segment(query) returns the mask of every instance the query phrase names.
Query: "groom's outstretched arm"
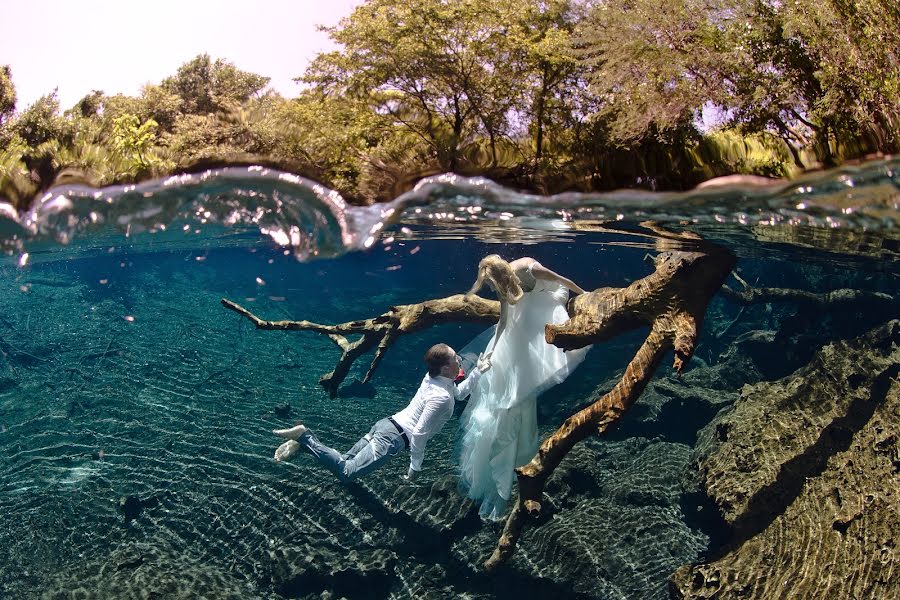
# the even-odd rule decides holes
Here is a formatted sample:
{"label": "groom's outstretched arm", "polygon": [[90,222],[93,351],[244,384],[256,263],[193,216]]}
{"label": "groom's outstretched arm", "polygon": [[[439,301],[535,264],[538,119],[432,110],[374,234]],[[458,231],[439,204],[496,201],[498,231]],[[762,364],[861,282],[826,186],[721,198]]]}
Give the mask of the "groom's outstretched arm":
{"label": "groom's outstretched arm", "polygon": [[465,380],[458,384],[456,390],[456,400],[463,400],[470,395],[475,386],[482,375],[482,371],[476,368],[472,370]]}
{"label": "groom's outstretched arm", "polygon": [[492,352],[482,353],[476,364],[476,368],[472,371],[466,379],[457,386],[456,391],[456,399],[460,400],[464,400],[471,394],[474,387],[482,375],[492,367],[491,356]]}

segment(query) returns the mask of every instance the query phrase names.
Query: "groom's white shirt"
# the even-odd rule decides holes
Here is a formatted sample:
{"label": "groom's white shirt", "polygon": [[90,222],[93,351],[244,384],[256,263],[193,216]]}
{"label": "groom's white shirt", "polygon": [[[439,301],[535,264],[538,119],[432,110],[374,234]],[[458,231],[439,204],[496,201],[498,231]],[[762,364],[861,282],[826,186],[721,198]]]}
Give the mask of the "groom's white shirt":
{"label": "groom's white shirt", "polygon": [[441,376],[425,376],[416,394],[407,407],[392,416],[395,422],[403,428],[409,438],[410,450],[410,468],[415,471],[420,471],[423,463],[425,447],[429,439],[439,432],[443,426],[452,416],[456,399],[467,397],[482,374],[478,369],[473,369],[470,375],[457,386],[451,379]]}

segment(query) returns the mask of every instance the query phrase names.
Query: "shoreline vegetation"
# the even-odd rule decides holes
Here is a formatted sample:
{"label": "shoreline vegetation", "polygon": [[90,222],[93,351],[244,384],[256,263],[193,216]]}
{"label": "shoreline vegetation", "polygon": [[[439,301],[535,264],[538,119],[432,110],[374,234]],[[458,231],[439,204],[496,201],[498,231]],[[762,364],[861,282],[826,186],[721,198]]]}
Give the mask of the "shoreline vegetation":
{"label": "shoreline vegetation", "polygon": [[69,108],[60,107],[55,90],[27,107],[18,108],[12,69],[0,65],[0,198],[21,210],[52,185],[77,182],[103,186],[228,165],[260,164],[302,175],[335,189],[355,205],[392,199],[426,176],[445,172],[485,176],[506,186],[545,194],[619,189],[684,190],[716,177],[738,174],[777,178],[900,151],[900,11],[893,0],[798,0],[787,4],[761,0],[678,0],[664,5],[648,0],[409,0],[367,0],[329,32],[339,49],[319,55],[296,80],[302,86],[297,98],[285,98],[267,89],[269,79],[203,53],[182,65],[175,74],[131,97],[94,91]]}

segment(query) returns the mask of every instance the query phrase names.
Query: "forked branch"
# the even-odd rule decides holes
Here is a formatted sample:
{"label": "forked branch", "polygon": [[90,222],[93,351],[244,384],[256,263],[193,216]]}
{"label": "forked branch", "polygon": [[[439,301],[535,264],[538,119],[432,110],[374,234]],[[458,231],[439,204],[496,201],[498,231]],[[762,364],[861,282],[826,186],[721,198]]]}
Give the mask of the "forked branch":
{"label": "forked branch", "polygon": [[[499,303],[476,296],[455,295],[446,298],[431,300],[415,304],[393,306],[386,312],[372,318],[347,322],[335,325],[324,325],[307,321],[271,321],[262,319],[230,300],[222,299],[223,306],[238,313],[252,322],[258,330],[311,331],[327,335],[343,352],[333,371],[321,377],[320,383],[332,398],[336,397],[339,388],[357,359],[375,348],[375,354],[363,382],[370,381],[388,348],[402,335],[418,331],[439,323],[458,322],[494,323],[499,317]],[[359,333],[359,338],[351,342],[345,336]]]}
{"label": "forked branch", "polygon": [[675,252],[660,254],[655,259],[655,272],[623,289],[604,288],[577,297],[570,303],[569,312],[572,316],[566,323],[546,326],[546,340],[563,349],[574,349],[606,340],[638,327],[649,326],[648,336],[626,369],[622,378],[612,390],[589,406],[567,419],[558,430],[545,440],[531,462],[517,470],[519,497],[507,520],[497,547],[485,564],[486,571],[496,569],[512,555],[526,521],[540,512],[543,492],[547,480],[573,446],[590,435],[604,432],[619,419],[641,394],[668,351],[674,349],[674,368],[680,373],[693,353],[709,300],[724,281],[734,264],[734,257],[725,251],[715,250],[709,253]]}

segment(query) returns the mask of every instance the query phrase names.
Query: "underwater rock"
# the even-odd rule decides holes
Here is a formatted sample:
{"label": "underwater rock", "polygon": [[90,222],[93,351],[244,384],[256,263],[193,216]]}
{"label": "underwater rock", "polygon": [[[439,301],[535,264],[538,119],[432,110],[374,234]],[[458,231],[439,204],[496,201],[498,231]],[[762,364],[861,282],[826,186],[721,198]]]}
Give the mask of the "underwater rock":
{"label": "underwater rock", "polygon": [[70,565],[49,581],[40,597],[44,600],[68,600],[75,598],[86,600],[116,598],[213,598],[227,600],[238,600],[260,596],[247,582],[242,581],[226,570],[220,570],[210,566],[214,561],[201,561],[189,556],[182,550],[175,550],[164,540],[159,539],[148,542],[124,544],[108,555]]}
{"label": "underwater rock", "polygon": [[376,387],[370,382],[363,382],[355,378],[354,381],[339,388],[338,393],[338,398],[363,398],[372,399],[376,397]]}
{"label": "underwater rock", "polygon": [[[706,547],[707,537],[701,532],[691,530],[685,523],[679,507],[681,494],[680,477],[690,458],[690,448],[686,445],[642,438],[629,438],[624,440],[589,439],[573,448],[555,471],[546,485],[541,519],[530,526],[519,542],[519,550],[509,562],[519,577],[524,573],[558,585],[558,596],[605,599],[665,598],[667,576],[685,560],[694,560]],[[473,563],[481,556],[472,552]],[[526,593],[524,597],[546,597]]]}
{"label": "underwater rock", "polygon": [[892,321],[850,342],[837,342],[821,349],[807,366],[779,381],[745,387],[733,409],[718,416],[701,433],[695,465],[698,484],[733,530],[732,540],[713,561],[681,567],[670,580],[673,596],[684,599],[769,598],[899,598],[900,574],[896,543],[900,525],[900,385],[900,321]]}
{"label": "underwater rock", "polygon": [[288,403],[278,405],[273,408],[273,412],[277,417],[282,418],[286,418],[290,416],[292,412],[292,406]]}
{"label": "underwater rock", "polygon": [[[719,385],[715,380],[719,374],[719,370],[711,366],[693,370],[682,378],[666,377],[653,381],[644,392],[632,411],[624,417],[618,430],[611,434],[611,439],[624,439],[639,437],[662,440],[694,446],[698,432],[704,427],[725,407],[733,403],[738,396],[734,392],[705,386]],[[689,381],[687,375],[692,375]]]}
{"label": "underwater rock", "polygon": [[285,597],[301,597],[331,592],[334,597],[359,598],[387,598],[394,579],[397,556],[393,552],[383,549],[352,549],[304,544],[297,547],[280,547],[269,553],[273,565],[272,582],[277,592]]}
{"label": "underwater rock", "polygon": [[415,542],[427,544],[437,542],[438,538],[452,536],[472,525],[477,526],[479,521],[473,502],[460,493],[456,475],[443,475],[430,486],[414,485],[398,486],[384,506],[393,515],[406,519],[412,519],[423,531]]}
{"label": "underwater rock", "polygon": [[140,499],[132,495],[121,497],[118,504],[118,510],[124,515],[126,522],[136,519],[141,514],[143,507]]}

